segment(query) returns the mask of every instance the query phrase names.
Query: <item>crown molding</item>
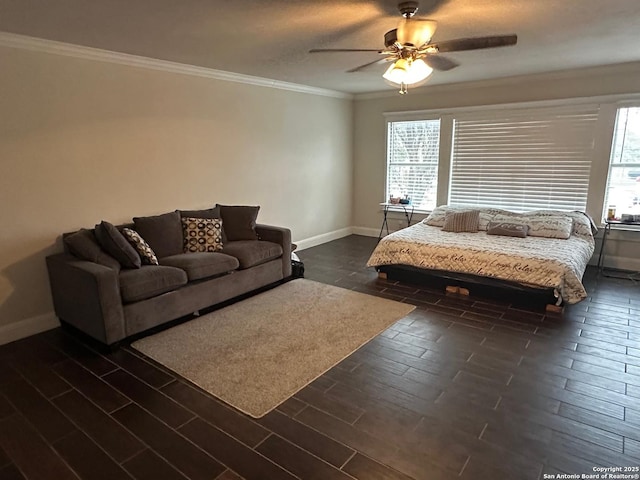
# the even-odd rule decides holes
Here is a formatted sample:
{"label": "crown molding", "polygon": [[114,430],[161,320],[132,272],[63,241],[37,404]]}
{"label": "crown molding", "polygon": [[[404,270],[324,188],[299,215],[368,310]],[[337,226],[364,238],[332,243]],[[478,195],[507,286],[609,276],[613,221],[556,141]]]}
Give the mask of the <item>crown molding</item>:
{"label": "crown molding", "polygon": [[333,90],[292,83],[271,79],[241,74],[141,56],[100,49],[5,32],[0,32],[0,46],[14,48],[101,62],[111,63],[148,69],[231,82],[278,89],[307,94],[343,99],[353,99],[355,95]]}

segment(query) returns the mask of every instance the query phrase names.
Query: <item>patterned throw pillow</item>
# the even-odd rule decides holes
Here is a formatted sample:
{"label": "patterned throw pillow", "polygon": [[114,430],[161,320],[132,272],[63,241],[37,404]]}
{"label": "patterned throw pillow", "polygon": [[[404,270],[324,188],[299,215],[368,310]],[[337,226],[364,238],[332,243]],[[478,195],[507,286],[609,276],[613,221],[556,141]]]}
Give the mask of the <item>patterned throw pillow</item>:
{"label": "patterned throw pillow", "polygon": [[472,211],[458,212],[447,212],[444,224],[442,228],[443,231],[459,233],[462,232],[477,232],[479,228],[480,212],[477,210],[470,210]]}
{"label": "patterned throw pillow", "polygon": [[182,222],[184,245],[184,253],[205,252],[213,252],[222,250],[223,246],[222,237],[222,220],[218,219],[183,217]]}
{"label": "patterned throw pillow", "polygon": [[488,226],[487,231],[487,235],[497,235],[515,237],[526,238],[529,228],[527,224],[521,223],[507,222],[495,221],[491,221]]}
{"label": "patterned throw pillow", "polygon": [[132,246],[135,248],[141,259],[143,264],[154,265],[159,265],[157,257],[152,249],[139,233],[132,229],[128,228],[123,228],[122,233]]}
{"label": "patterned throw pillow", "polygon": [[573,227],[573,221],[571,217],[566,215],[542,213],[538,212],[528,212],[523,214],[497,215],[492,220],[498,222],[523,223],[528,226],[528,236],[563,239],[568,239],[572,233]]}

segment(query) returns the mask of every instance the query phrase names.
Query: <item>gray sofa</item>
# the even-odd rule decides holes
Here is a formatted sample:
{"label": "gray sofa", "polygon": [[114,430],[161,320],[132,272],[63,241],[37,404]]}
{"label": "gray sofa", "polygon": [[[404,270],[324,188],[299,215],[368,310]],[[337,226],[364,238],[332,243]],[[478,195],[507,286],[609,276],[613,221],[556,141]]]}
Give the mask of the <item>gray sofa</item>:
{"label": "gray sofa", "polygon": [[[228,207],[217,205],[214,209],[186,212],[177,211],[158,216],[134,218],[133,224],[116,227],[103,222],[91,230],[86,229],[63,235],[64,252],[46,257],[55,312],[63,324],[68,324],[107,346],[113,346],[122,340],[168,322],[264,287],[277,284],[291,276],[291,234],[289,229],[255,223],[258,207]],[[187,246],[185,218],[211,219],[222,216],[222,238],[214,250],[201,251],[197,241]],[[145,257],[139,250],[142,262],[137,258],[120,258],[122,251],[112,251],[109,235],[117,236],[128,228],[135,231],[144,238],[146,247],[158,264],[145,264]],[[176,225],[176,218],[182,222],[178,252]],[[247,208],[254,208],[247,216]],[[131,259],[137,265],[128,265]]]}

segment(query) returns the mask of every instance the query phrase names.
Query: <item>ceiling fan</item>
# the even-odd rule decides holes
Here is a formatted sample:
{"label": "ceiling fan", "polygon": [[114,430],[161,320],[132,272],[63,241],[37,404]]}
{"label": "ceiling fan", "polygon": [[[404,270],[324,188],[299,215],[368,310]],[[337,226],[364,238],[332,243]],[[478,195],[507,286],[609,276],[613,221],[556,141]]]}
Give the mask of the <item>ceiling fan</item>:
{"label": "ceiling fan", "polygon": [[308,53],[341,52],[377,52],[385,57],[356,67],[346,72],[356,72],[373,65],[389,62],[394,62],[383,75],[385,79],[400,86],[400,94],[407,94],[407,86],[419,83],[427,79],[434,70],[447,71],[459,66],[457,62],[440,54],[445,53],[516,45],[518,36],[514,34],[505,35],[463,38],[440,42],[429,43],[437,27],[437,22],[433,20],[414,18],[419,6],[419,2],[409,1],[399,3],[398,9],[403,18],[396,29],[388,31],[384,36],[385,49],[312,49]]}

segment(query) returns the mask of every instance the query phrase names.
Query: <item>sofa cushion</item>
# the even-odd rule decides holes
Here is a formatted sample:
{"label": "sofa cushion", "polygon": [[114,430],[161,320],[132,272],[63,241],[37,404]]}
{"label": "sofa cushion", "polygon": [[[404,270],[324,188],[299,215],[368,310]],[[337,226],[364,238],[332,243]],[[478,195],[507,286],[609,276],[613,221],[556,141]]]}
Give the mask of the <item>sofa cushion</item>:
{"label": "sofa cushion", "polygon": [[139,233],[134,230],[125,227],[122,230],[123,235],[136,250],[141,258],[143,264],[152,265],[158,265],[158,261],[154,252],[148,244]]}
{"label": "sofa cushion", "polygon": [[230,255],[238,259],[240,265],[240,269],[246,269],[266,262],[281,257],[283,253],[282,246],[273,242],[257,240],[243,240],[239,241],[227,242],[224,246],[223,253]]}
{"label": "sofa cushion", "polygon": [[223,249],[222,232],[222,220],[218,218],[204,218],[182,217],[181,222],[182,222],[184,246],[183,253],[204,252],[214,252]]}
{"label": "sofa cushion", "polygon": [[116,259],[124,268],[141,268],[141,261],[140,257],[136,251],[122,234],[115,226],[108,222],[104,221],[95,226],[95,234],[99,244],[104,250]]}
{"label": "sofa cushion", "polygon": [[160,264],[178,268],[186,272],[189,281],[197,280],[227,273],[237,269],[239,265],[238,260],[232,256],[217,252],[199,252],[197,253],[185,253],[162,258],[159,260]]}
{"label": "sofa cushion", "polygon": [[85,228],[64,237],[64,244],[71,253],[80,258],[95,263],[117,270],[119,270],[121,266],[118,260],[103,251],[98,243],[93,231]]}
{"label": "sofa cushion", "polygon": [[223,221],[223,230],[226,237],[226,241],[247,240],[257,240],[258,236],[255,229],[257,216],[260,208],[259,206],[230,206],[217,204]]}
{"label": "sofa cushion", "polygon": [[195,210],[177,210],[182,218],[188,217],[197,218],[221,218],[220,210],[218,206],[209,209]]}
{"label": "sofa cushion", "polygon": [[144,217],[134,217],[133,219],[136,231],[143,237],[153,250],[158,258],[179,254],[183,252],[183,243],[182,228],[179,213],[176,211],[160,215]]}
{"label": "sofa cushion", "polygon": [[121,270],[119,277],[121,295],[124,303],[129,303],[144,300],[179,288],[187,283],[187,274],[181,269],[168,266],[158,266],[144,265],[140,269],[132,270]]}

